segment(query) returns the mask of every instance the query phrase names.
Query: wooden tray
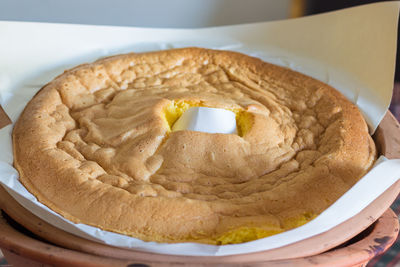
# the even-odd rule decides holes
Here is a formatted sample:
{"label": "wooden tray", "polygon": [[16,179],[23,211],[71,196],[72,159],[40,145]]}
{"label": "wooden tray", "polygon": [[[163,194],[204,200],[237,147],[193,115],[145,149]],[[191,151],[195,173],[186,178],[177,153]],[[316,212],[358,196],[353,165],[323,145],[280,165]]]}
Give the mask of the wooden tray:
{"label": "wooden tray", "polygon": [[[209,257],[195,256],[177,256],[157,254],[130,250],[108,246],[103,244],[97,243],[72,235],[50,225],[38,218],[22,207],[1,188],[0,195],[0,206],[10,217],[35,234],[43,239],[62,247],[88,254],[123,260],[133,260],[143,262],[156,264],[169,262],[174,264],[227,263],[264,263],[267,261],[285,260],[316,255],[335,247],[345,242],[358,234],[364,230],[369,226],[386,211],[397,196],[400,191],[400,180],[393,185],[383,194],[366,208],[357,215],[347,221],[324,233],[299,242],[275,249],[261,252],[237,255]],[[396,119],[388,112],[382,121],[374,137],[379,152],[389,158],[400,158],[400,127]],[[398,226],[391,236],[397,236]],[[376,246],[376,240],[369,245]],[[374,252],[370,250],[369,254],[373,256]],[[395,241],[390,239],[389,243]]]}
{"label": "wooden tray", "polygon": [[[147,261],[136,259],[129,260],[89,254],[78,251],[62,248],[33,238],[14,222],[7,220],[0,215],[0,246],[9,263],[14,266],[46,267],[51,266],[86,266],[84,267],[97,266],[101,267],[110,266],[144,267],[153,266],[205,266],[216,265],[209,262],[207,258],[203,258],[203,262],[185,264],[170,260],[162,262],[155,259]],[[333,250],[320,254],[308,257],[276,261],[269,261],[268,258],[251,263],[251,266],[267,266],[272,267],[293,266],[297,267],[322,266],[365,266],[368,261],[375,256],[382,253],[388,249],[396,239],[398,233],[399,223],[396,215],[389,209],[372,225],[367,229],[344,245]],[[219,262],[217,266],[244,266],[240,263],[223,263]]]}

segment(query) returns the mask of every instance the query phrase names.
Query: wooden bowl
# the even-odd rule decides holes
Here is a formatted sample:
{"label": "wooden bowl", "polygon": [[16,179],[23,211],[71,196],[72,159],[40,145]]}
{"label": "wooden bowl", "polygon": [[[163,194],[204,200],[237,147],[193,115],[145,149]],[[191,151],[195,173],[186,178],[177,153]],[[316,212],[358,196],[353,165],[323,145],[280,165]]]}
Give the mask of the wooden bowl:
{"label": "wooden bowl", "polygon": [[[82,261],[88,257],[93,260],[100,258],[107,264],[116,266],[125,265],[134,261],[156,266],[164,264],[169,265],[178,265],[187,264],[191,265],[214,264],[230,264],[234,263],[249,264],[259,264],[273,266],[283,265],[308,266],[312,263],[326,262],[330,260],[339,263],[330,266],[358,264],[363,261],[369,261],[374,255],[387,249],[396,239],[398,232],[398,221],[391,211],[387,211],[375,225],[372,232],[360,241],[329,252],[324,252],[349,240],[367,228],[384,213],[395,199],[400,191],[400,180],[367,207],[351,219],[324,233],[283,247],[261,252],[237,255],[208,257],[200,256],[175,256],[136,251],[109,246],[84,239],[65,232],[43,221],[19,205],[4,189],[0,187],[0,207],[13,219],[40,238],[59,246],[57,251],[62,250],[58,256],[54,256],[54,251],[46,253],[37,247],[42,246],[52,249],[50,245],[34,240],[34,243],[15,239],[17,235],[7,223],[0,223],[0,247],[6,250],[5,255],[11,260],[13,250],[31,259],[36,259],[48,263],[58,263],[63,258],[63,264],[68,262],[74,266],[76,262],[72,258],[76,256],[82,257]],[[400,158],[400,127],[396,119],[388,112],[378,128],[374,137],[379,152],[389,158]],[[57,261],[51,262],[55,257]],[[18,237],[22,239],[20,232]]]}

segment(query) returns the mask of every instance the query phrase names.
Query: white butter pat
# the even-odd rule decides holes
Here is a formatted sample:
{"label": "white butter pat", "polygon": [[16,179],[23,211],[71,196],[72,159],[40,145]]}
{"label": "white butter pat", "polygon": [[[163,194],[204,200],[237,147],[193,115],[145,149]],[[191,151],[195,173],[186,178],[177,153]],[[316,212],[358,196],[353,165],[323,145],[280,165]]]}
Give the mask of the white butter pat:
{"label": "white butter pat", "polygon": [[237,134],[236,120],[236,116],[234,112],[227,110],[218,108],[200,107],[192,107],[185,111],[181,116],[174,124],[172,128],[172,131],[188,130],[195,131],[210,133]]}

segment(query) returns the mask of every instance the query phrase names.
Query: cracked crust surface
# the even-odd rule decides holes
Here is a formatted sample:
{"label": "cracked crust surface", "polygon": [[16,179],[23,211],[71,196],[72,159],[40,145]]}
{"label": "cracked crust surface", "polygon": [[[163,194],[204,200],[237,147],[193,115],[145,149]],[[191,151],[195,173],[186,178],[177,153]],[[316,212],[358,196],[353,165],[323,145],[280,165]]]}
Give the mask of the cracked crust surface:
{"label": "cracked crust surface", "polygon": [[[357,108],[336,90],[321,82],[296,72],[239,53],[195,48],[180,49],[110,57],[66,71],[44,87],[29,103],[16,124],[13,132],[14,164],[20,174],[20,180],[40,201],[69,220],[136,237],[146,241],[175,242],[194,241],[215,244],[217,237],[233,229],[251,226],[278,232],[292,228],[294,219],[307,215],[321,213],[353,185],[373,164],[376,151],[365,122]],[[250,127],[242,136],[227,134],[212,134],[188,131],[171,132],[165,118],[165,108],[173,102],[181,100],[199,103],[203,106],[242,110],[249,114]]]}

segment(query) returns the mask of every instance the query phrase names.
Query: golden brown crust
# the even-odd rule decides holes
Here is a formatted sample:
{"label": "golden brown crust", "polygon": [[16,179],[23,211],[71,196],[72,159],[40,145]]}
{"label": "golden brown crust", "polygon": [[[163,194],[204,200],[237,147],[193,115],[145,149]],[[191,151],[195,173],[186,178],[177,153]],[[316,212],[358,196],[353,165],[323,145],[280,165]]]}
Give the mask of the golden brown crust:
{"label": "golden brown crust", "polygon": [[[29,103],[16,124],[13,132],[14,164],[20,174],[20,180],[41,202],[70,220],[152,241],[169,242],[193,241],[215,243],[215,237],[237,227],[252,226],[275,229],[290,229],[290,219],[306,214],[319,214],[352,186],[371,166],[375,158],[375,147],[368,133],[366,124],[357,108],[331,87],[304,75],[239,53],[195,48],[187,48],[149,53],[120,55],[99,60],[91,64],[85,64],[65,72],[43,88]],[[198,101],[205,106],[244,110],[252,116],[253,125],[243,136],[182,131],[170,133],[163,116],[164,108],[174,100]]]}

